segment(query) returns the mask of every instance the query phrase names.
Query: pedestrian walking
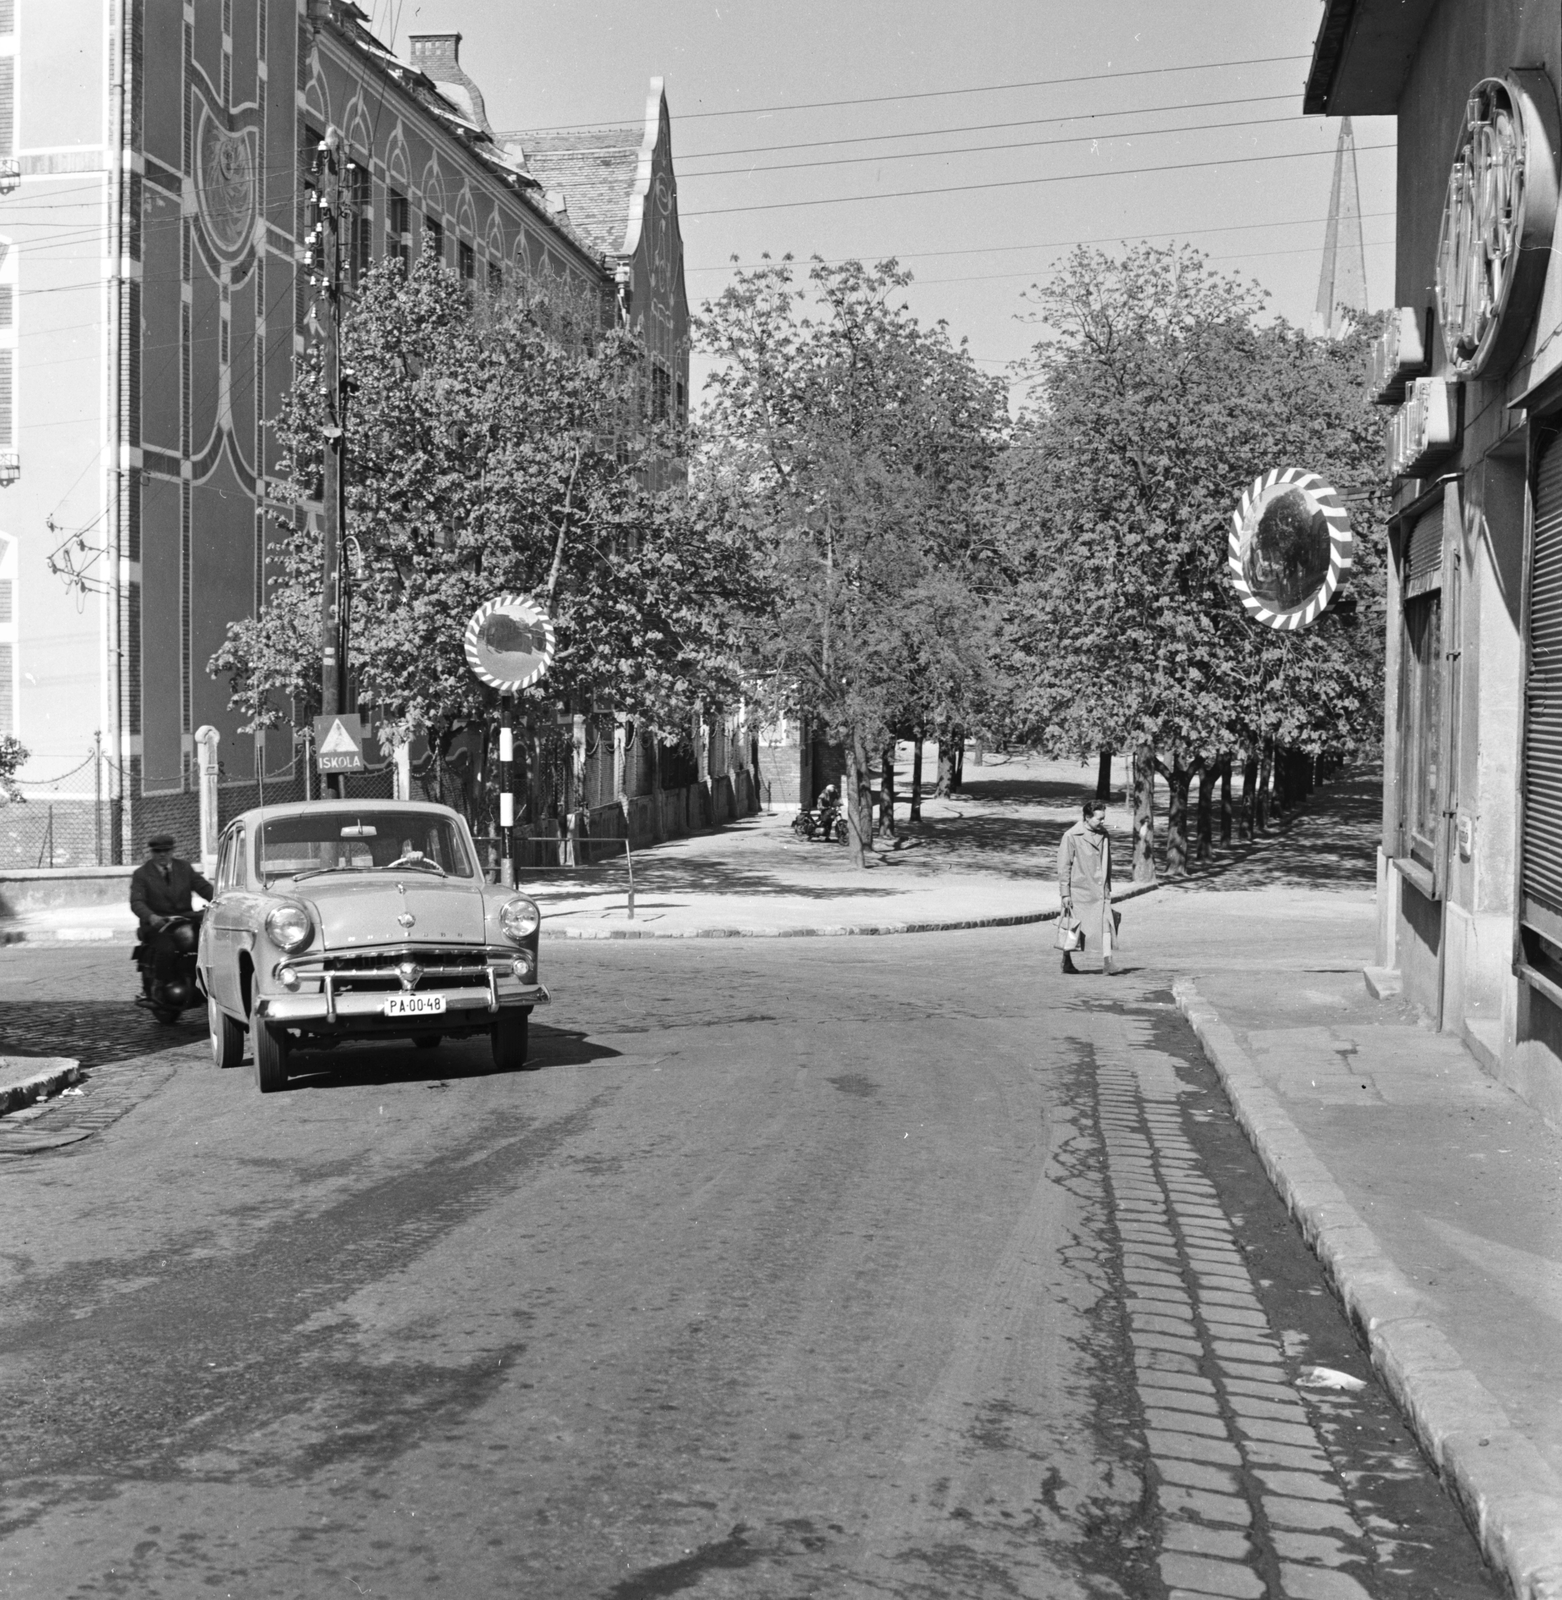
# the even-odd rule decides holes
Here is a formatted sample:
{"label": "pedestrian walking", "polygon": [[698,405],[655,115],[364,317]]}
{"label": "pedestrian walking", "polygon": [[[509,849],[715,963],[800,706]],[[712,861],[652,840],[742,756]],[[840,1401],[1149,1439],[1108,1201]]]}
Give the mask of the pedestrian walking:
{"label": "pedestrian walking", "polygon": [[[1107,830],[1105,807],[1094,798],[1084,801],[1081,819],[1065,833],[1059,845],[1057,876],[1063,917],[1076,922],[1084,934],[1084,953],[1101,956],[1103,973],[1112,973],[1115,921],[1111,906],[1112,880],[1111,843]],[[1077,973],[1070,950],[1064,949],[1060,969],[1065,973]]]}

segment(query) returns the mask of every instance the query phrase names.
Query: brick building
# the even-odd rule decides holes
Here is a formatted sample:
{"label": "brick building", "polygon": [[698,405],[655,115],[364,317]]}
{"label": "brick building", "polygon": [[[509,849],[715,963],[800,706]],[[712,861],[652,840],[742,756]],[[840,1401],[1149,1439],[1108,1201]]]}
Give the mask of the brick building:
{"label": "brick building", "polygon": [[271,493],[278,462],[274,418],[304,344],[310,309],[302,246],[309,163],[326,127],[342,130],[353,213],[345,234],[350,279],[376,257],[435,249],[451,269],[484,284],[517,275],[587,302],[643,331],[651,353],[647,404],[684,408],[688,381],[687,313],[667,102],[654,79],[644,122],[603,142],[496,135],[480,90],[459,63],[460,34],[415,36],[404,64],[366,29],[364,11],[343,0],[0,0],[0,732],[15,732],[31,752],[22,805],[0,806],[0,866],[120,857],[155,827],[195,839],[197,731],[218,730],[223,814],[301,787],[298,753],[277,734],[259,751],[205,667],[231,621],[262,604],[269,546],[282,534]]}

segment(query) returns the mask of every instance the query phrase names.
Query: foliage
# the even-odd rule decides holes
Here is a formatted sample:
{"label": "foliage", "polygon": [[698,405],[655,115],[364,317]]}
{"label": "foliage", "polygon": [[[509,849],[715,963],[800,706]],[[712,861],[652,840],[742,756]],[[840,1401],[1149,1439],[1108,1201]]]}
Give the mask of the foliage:
{"label": "foliage", "polygon": [[[1309,338],[1282,322],[1260,324],[1263,291],[1212,271],[1196,249],[1138,246],[1119,258],[1077,249],[1040,293],[1040,314],[1052,333],[1033,350],[1036,406],[1025,418],[1004,475],[997,535],[1023,576],[1008,621],[1008,639],[1028,685],[1022,710],[1033,736],[1054,750],[1083,756],[1105,747],[1153,759],[1172,784],[1174,813],[1193,774],[1228,756],[1246,757],[1271,743],[1311,753],[1347,754],[1374,741],[1380,721],[1385,485],[1380,478],[1381,424],[1366,394],[1367,326],[1338,341]],[[1226,563],[1230,515],[1251,479],[1271,466],[1307,466],[1341,489],[1360,492],[1351,507],[1358,559],[1348,598],[1305,631],[1278,634],[1249,620],[1230,586]],[[1175,814],[1171,864],[1180,866]]]}
{"label": "foliage", "polygon": [[791,712],[804,714],[846,745],[852,773],[852,850],[859,865],[871,832],[867,764],[893,730],[934,726],[981,692],[990,606],[980,581],[983,552],[975,503],[1001,444],[1006,421],[1004,385],[983,375],[943,324],[922,328],[899,296],[910,279],[895,263],[813,265],[800,286],[789,258],[740,273],[701,317],[700,335],[718,365],[708,385],[705,483],[727,519],[746,530],[775,601],[754,623],[755,661]]}
{"label": "foliage", "polygon": [[[481,603],[505,591],[535,596],[549,605],[559,641],[556,662],[518,709],[548,723],[555,704],[576,710],[609,704],[661,736],[685,732],[696,701],[718,705],[737,695],[740,619],[752,590],[742,545],[680,486],[652,493],[643,481],[664,471],[673,441],[640,420],[644,352],[630,339],[521,296],[487,300],[428,257],[408,276],[393,262],[372,270],[342,330],[343,365],[356,380],[348,424],[347,503],[351,587],[349,667],[361,704],[375,708],[390,742],[427,738],[441,773],[462,739],[485,740],[496,719],[497,696],[470,673],[461,646],[466,620]],[[266,602],[260,616],[233,624],[210,669],[231,679],[234,703],[254,725],[303,724],[319,704],[321,537],[302,512],[318,491],[322,415],[319,360],[304,360],[278,425],[295,525],[271,550]]]}
{"label": "foliage", "polygon": [[16,774],[29,758],[30,753],[13,734],[0,735],[0,798],[8,802],[20,803],[25,800],[16,780]]}

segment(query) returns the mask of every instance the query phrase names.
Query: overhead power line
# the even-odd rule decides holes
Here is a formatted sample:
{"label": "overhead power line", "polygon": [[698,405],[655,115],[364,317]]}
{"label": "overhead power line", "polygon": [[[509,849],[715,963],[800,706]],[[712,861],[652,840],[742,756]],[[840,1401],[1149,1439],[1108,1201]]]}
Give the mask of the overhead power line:
{"label": "overhead power line", "polygon": [[[1143,240],[1199,236],[1285,227],[1316,226],[1326,225],[1328,218],[1287,219],[1264,223],[1247,223],[1206,228],[1198,227],[1147,233],[1128,231],[1105,236],[1036,242],[1022,244],[964,247],[958,249],[914,252],[887,251],[859,252],[854,255],[824,260],[824,265],[838,265],[853,260],[910,260],[969,255],[1010,253],[1019,251],[1070,248],[1084,245],[1121,243],[1130,238]],[[765,262],[728,263],[713,266],[685,268],[686,274],[735,271],[760,267]],[[1395,216],[1393,209],[1362,214],[1364,220]]]}
{"label": "overhead power line", "polygon": [[1281,116],[1247,119],[1218,123],[1204,122],[1163,128],[1135,129],[1112,133],[1090,133],[1036,140],[1024,140],[964,147],[944,147],[936,150],[882,152],[854,157],[838,157],[798,162],[787,162],[716,169],[706,172],[684,173],[685,180],[727,175],[745,175],[840,166],[850,164],[873,164],[891,161],[1052,147],[1075,144],[1107,142],[1184,133],[1262,126],[1291,126],[1294,118]]}
{"label": "overhead power line", "polygon": [[[1105,177],[1143,175],[1321,156],[1334,157],[1331,149],[1175,163],[1139,168],[1114,168],[1103,166],[1093,171],[1050,175],[1022,179],[1000,180],[864,194],[816,198],[786,202],[771,202],[680,213],[685,220],[708,216],[839,204],[1039,185],[1081,180],[1098,181]],[[1358,153],[1397,148],[1393,142],[1358,147]]]}
{"label": "overhead power line", "polygon": [[1295,101],[1294,90],[1279,95],[1243,96],[1209,101],[1064,114],[1045,117],[1016,119],[980,124],[833,139],[822,139],[684,154],[679,163],[743,155],[945,136],[1134,115],[1143,115],[1279,101]]}
{"label": "overhead power line", "polygon": [[[1071,74],[1064,77],[865,97],[678,114],[675,120],[680,125],[689,121],[721,117],[746,116],[940,98],[1178,73],[1311,60],[1309,54],[1292,54],[1283,56],[1207,62],[1091,74]],[[517,132],[563,132],[604,126],[604,120],[523,130]]]}

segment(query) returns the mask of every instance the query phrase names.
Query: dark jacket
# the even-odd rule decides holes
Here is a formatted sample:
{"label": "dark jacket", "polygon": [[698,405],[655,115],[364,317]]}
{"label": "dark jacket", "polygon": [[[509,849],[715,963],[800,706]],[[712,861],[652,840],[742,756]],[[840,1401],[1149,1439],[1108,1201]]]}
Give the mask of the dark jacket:
{"label": "dark jacket", "polygon": [[130,905],[138,917],[143,937],[151,931],[152,917],[187,916],[193,913],[191,898],[192,890],[210,902],[214,897],[214,889],[188,862],[175,858],[170,861],[169,876],[165,880],[157,865],[149,860],[137,868],[131,880]]}

